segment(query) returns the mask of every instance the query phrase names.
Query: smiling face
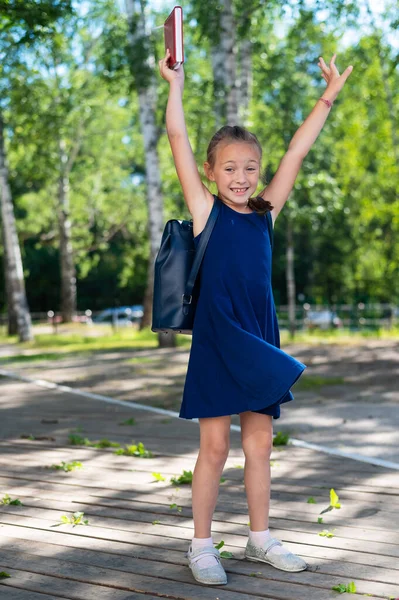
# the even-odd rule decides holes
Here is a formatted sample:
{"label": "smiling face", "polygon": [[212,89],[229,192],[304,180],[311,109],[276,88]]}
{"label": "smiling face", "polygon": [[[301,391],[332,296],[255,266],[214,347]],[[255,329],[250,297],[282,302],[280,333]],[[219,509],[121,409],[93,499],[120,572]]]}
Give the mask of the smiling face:
{"label": "smiling face", "polygon": [[227,204],[243,208],[247,205],[249,199],[255,192],[259,181],[261,156],[258,148],[253,144],[245,142],[231,142],[218,145],[216,155],[215,164],[212,168],[208,162],[204,163],[204,170],[209,180],[215,182],[217,186],[219,198]]}

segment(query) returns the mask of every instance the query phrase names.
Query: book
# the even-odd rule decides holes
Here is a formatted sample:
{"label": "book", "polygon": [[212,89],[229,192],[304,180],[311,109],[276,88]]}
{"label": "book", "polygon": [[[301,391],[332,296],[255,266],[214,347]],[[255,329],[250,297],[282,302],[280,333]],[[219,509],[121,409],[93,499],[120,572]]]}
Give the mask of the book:
{"label": "book", "polygon": [[175,6],[166,20],[164,25],[165,54],[168,47],[170,51],[170,58],[168,64],[169,68],[175,69],[184,62],[183,31],[183,14],[181,6]]}

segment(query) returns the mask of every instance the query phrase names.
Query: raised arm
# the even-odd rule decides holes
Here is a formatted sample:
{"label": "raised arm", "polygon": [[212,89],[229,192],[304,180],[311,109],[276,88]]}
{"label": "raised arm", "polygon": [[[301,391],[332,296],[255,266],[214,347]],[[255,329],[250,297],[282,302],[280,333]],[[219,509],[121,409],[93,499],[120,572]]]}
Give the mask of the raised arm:
{"label": "raised arm", "polygon": [[166,111],[166,128],[173,156],[177,174],[181,184],[185,200],[189,211],[193,217],[198,217],[201,221],[201,216],[209,214],[209,207],[213,201],[213,196],[202,182],[188,137],[184,114],[182,98],[184,89],[184,70],[182,64],[174,71],[167,66],[170,54],[168,49],[164,59],[159,61],[160,73],[163,78],[168,81],[170,85],[168,101]]}
{"label": "raised arm", "polygon": [[331,104],[335,99],[352,71],[353,67],[349,66],[340,77],[335,62],[336,54],[334,54],[328,68],[322,57],[318,64],[322,72],[322,76],[327,83],[327,87],[322,96],[323,100],[319,99],[309,115],[293,136],[287,151],[283,157],[271,182],[259,195],[273,204],[274,208],[271,213],[274,220],[282,209],[289,196],[303,161],[323,127],[331,108]]}

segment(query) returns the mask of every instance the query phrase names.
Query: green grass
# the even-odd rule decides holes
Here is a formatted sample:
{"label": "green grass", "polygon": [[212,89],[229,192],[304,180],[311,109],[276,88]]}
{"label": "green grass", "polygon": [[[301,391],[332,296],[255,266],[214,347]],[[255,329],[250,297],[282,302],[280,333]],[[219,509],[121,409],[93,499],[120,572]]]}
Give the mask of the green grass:
{"label": "green grass", "polygon": [[312,376],[305,374],[295,385],[295,389],[300,390],[308,390],[317,389],[324,386],[331,385],[339,385],[345,383],[345,378],[341,377],[334,377]]}
{"label": "green grass", "polygon": [[[92,353],[104,351],[131,350],[158,348],[158,335],[147,328],[142,331],[127,329],[112,333],[109,327],[94,330],[95,335],[86,335],[87,328],[84,324],[81,332],[50,334],[35,334],[35,339],[30,342],[18,344],[15,336],[8,338],[0,337],[0,342],[10,347],[17,346],[21,354],[15,355],[3,356],[0,362],[27,362],[45,360],[56,360],[72,354],[90,355]],[[177,346],[190,348],[191,336],[183,335],[177,335]],[[137,363],[151,361],[151,357],[138,357],[132,360]],[[93,333],[93,327],[89,330]]]}
{"label": "green grass", "polygon": [[399,328],[397,327],[391,330],[383,329],[379,329],[371,331],[366,330],[362,331],[351,331],[347,328],[324,331],[317,330],[309,331],[298,331],[293,339],[290,336],[288,330],[281,330],[281,344],[284,345],[290,343],[321,344],[344,344],[357,345],[366,339],[399,339]]}

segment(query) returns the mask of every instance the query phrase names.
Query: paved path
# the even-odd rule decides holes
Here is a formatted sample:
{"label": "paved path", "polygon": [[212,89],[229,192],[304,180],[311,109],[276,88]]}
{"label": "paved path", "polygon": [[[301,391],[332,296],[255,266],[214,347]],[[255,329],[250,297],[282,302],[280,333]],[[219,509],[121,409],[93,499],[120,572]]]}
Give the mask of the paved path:
{"label": "paved path", "polygon": [[[399,340],[365,340],[360,344],[325,344],[311,345],[295,344],[283,346],[285,350],[309,366],[294,388],[295,401],[283,407],[281,419],[275,422],[275,428],[289,433],[292,437],[348,452],[381,459],[399,464]],[[178,411],[180,406],[188,359],[188,351],[181,348],[176,350],[158,349],[133,351],[121,348],[120,350],[96,352],[89,355],[72,355],[61,358],[38,361],[0,361],[0,366],[29,376],[41,378],[124,400],[142,403]],[[12,353],[9,345],[0,349],[0,357]],[[239,424],[237,416],[232,422]]]}
{"label": "paved path", "polygon": [[[213,527],[214,542],[224,541],[223,550],[233,553],[233,558],[223,560],[228,576],[228,585],[219,588],[197,585],[186,565],[185,552],[192,534],[192,521],[189,485],[172,486],[170,478],[194,467],[198,442],[198,425],[131,407],[115,405],[0,377],[0,497],[19,498],[23,505],[0,505],[0,570],[11,574],[10,578],[0,579],[0,598],[7,600],[51,600],[60,598],[78,600],[143,600],[163,598],[178,600],[261,600],[325,600],[341,597],[332,587],[354,581],[357,590],[350,598],[396,598],[399,594],[399,539],[398,535],[399,485],[395,471],[293,447],[274,450],[272,458],[273,481],[270,525],[273,533],[309,562],[310,570],[300,573],[284,573],[264,564],[250,563],[243,558],[248,518],[243,485],[243,456],[238,432],[231,431],[231,451],[223,476]],[[81,428],[80,434],[92,440],[107,438],[122,444],[141,441],[154,453],[153,459],[114,455],[112,448],[98,449],[68,444],[68,435],[75,428]],[[62,515],[69,515],[80,510],[89,521],[87,526],[58,525]],[[323,525],[317,523],[320,512],[328,506],[330,487],[338,493],[342,507],[323,514]],[[83,462],[83,469],[68,473],[51,469],[51,465],[74,460]],[[41,441],[21,438],[23,434],[53,438]],[[334,530],[334,538],[318,536],[323,529]],[[152,472],[161,473],[165,481],[155,482]],[[135,418],[135,424],[121,426],[122,421]],[[311,496],[316,503],[306,502]]]}

